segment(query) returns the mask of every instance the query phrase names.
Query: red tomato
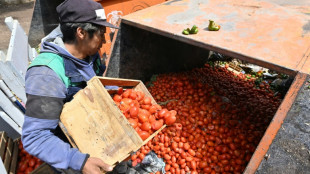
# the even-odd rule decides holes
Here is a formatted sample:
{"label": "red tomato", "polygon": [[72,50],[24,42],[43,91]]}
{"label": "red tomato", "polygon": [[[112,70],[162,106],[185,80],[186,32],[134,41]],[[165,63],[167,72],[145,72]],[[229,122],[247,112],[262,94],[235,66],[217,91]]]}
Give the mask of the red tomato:
{"label": "red tomato", "polygon": [[135,119],[129,118],[128,120],[130,124],[133,128],[136,128],[138,124],[137,120]]}
{"label": "red tomato", "polygon": [[113,98],[113,99],[115,102],[119,102],[123,99],[122,98],[120,95],[116,94],[115,94]]}
{"label": "red tomato", "polygon": [[132,166],[134,167],[138,164],[137,159],[133,161],[132,162]]}
{"label": "red tomato", "polygon": [[132,118],[136,118],[137,117],[139,112],[139,108],[134,106],[135,107],[131,107],[130,111],[130,115]]}
{"label": "red tomato", "polygon": [[165,115],[166,114],[169,112],[167,109],[163,109],[158,112],[159,116],[159,118],[163,118]]}
{"label": "red tomato", "polygon": [[119,88],[118,89],[117,94],[120,95],[123,93],[123,88],[121,87]]}
{"label": "red tomato", "polygon": [[137,97],[137,95],[135,91],[132,91],[130,95],[129,94],[129,98],[132,98],[130,99],[135,100]]}
{"label": "red tomato", "polygon": [[150,115],[149,118],[149,122],[152,124],[155,120],[156,122],[156,119],[154,115]]}
{"label": "red tomato", "polygon": [[142,130],[145,131],[149,131],[151,128],[151,124],[148,122],[144,122],[141,127]]}
{"label": "red tomato", "polygon": [[142,160],[141,161],[144,159],[145,155],[144,153],[140,153],[138,157]]}
{"label": "red tomato", "polygon": [[153,106],[150,106],[149,111],[152,115],[153,114],[157,112],[157,109],[155,105],[151,105]]}
{"label": "red tomato", "polygon": [[137,93],[137,97],[136,100],[140,101],[144,98],[145,94],[143,92],[139,91],[137,91],[136,95]]}
{"label": "red tomato", "polygon": [[149,97],[144,97],[143,102],[143,104],[147,105],[151,105],[151,98]]}
{"label": "red tomato", "polygon": [[35,159],[31,158],[28,163],[29,167],[31,167],[35,166],[36,162],[35,163]]}
{"label": "red tomato", "polygon": [[171,125],[176,121],[176,117],[174,116],[170,116],[166,118],[165,117],[165,122],[167,125]]}
{"label": "red tomato", "polygon": [[23,172],[24,171],[27,169],[28,165],[28,164],[24,162],[20,162],[22,163],[19,169],[19,171]]}
{"label": "red tomato", "polygon": [[153,130],[157,130],[161,128],[163,125],[164,124],[160,121],[154,121],[152,124],[152,128]]}
{"label": "red tomato", "polygon": [[139,122],[143,123],[148,121],[148,117],[147,116],[143,114],[139,114],[138,116]]}
{"label": "red tomato", "polygon": [[144,131],[142,131],[138,132],[138,133],[142,140],[146,140],[150,135],[148,132]]}
{"label": "red tomato", "polygon": [[124,98],[128,98],[132,91],[132,89],[127,89],[126,91],[122,93],[122,97]]}

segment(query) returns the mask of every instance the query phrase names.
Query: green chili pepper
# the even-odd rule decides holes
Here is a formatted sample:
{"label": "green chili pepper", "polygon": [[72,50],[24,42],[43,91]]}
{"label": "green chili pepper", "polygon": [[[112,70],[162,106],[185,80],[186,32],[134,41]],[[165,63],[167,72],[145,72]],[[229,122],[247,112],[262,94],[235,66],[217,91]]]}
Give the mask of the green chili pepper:
{"label": "green chili pepper", "polygon": [[184,29],[182,33],[185,35],[193,34],[197,34],[198,32],[198,27],[195,25],[194,24],[190,30],[190,28]]}
{"label": "green chili pepper", "polygon": [[187,29],[183,30],[182,34],[183,33],[185,35],[189,35],[189,32]]}
{"label": "green chili pepper", "polygon": [[209,24],[208,29],[211,31],[218,31],[220,29],[220,25],[214,24],[216,23],[212,20],[209,20]]}
{"label": "green chili pepper", "polygon": [[195,33],[198,29],[196,25],[192,25],[194,26],[190,29],[190,34],[197,34]]}

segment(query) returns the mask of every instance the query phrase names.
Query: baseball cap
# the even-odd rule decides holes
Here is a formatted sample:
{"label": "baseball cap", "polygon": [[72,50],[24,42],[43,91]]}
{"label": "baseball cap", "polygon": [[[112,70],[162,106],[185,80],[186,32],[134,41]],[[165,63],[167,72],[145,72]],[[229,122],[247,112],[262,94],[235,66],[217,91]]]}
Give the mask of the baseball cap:
{"label": "baseball cap", "polygon": [[105,12],[103,8],[100,3],[98,3],[93,0],[65,0],[64,2],[57,6],[56,10],[58,14],[60,22],[61,23],[86,23],[86,22],[95,24],[112,28],[118,28],[118,27],[111,24],[111,23],[107,22]]}

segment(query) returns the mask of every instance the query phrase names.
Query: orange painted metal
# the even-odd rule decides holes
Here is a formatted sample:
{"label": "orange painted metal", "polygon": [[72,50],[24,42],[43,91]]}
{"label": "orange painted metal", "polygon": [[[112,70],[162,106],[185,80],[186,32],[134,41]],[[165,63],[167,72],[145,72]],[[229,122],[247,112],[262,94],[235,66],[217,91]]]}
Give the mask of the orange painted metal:
{"label": "orange painted metal", "polygon": [[[111,12],[115,11],[116,15],[122,16],[125,15],[135,12],[160,3],[167,1],[165,0],[94,0],[98,2],[104,7],[107,18],[107,21],[111,21],[112,16]],[[108,57],[110,55],[111,47],[111,40],[110,35],[111,31],[108,27],[106,35],[106,42],[102,47],[100,50],[100,55],[104,54],[105,53],[106,53]]]}
{"label": "orange painted metal", "polygon": [[268,150],[270,145],[272,144],[272,142],[280,128],[286,116],[299,92],[299,91],[304,84],[306,80],[307,76],[307,74],[303,73],[298,73],[295,78],[295,79],[280,106],[265,133],[254,153],[244,172],[244,174],[250,174],[255,173],[260,164]]}
{"label": "orange painted metal", "polygon": [[[310,73],[310,15],[305,14],[309,7],[297,8],[297,6],[284,6],[264,1],[252,0],[208,0],[204,1],[198,0],[172,0],[165,3],[140,11],[125,16],[121,22],[141,28],[165,36],[184,42],[211,50],[244,60],[248,62],[289,74],[294,71],[301,71],[306,73]],[[195,35],[183,35],[182,30],[196,24],[199,28],[199,32]],[[222,26],[218,32],[207,30],[209,20],[213,20]]]}

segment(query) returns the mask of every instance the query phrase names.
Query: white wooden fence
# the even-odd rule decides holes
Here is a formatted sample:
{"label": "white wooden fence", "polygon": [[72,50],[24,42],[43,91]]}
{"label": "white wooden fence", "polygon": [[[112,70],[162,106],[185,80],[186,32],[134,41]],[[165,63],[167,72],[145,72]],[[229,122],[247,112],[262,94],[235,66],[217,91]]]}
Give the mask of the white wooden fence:
{"label": "white wooden fence", "polygon": [[[0,49],[0,131],[5,131],[11,139],[15,139],[20,137],[22,131],[22,127],[24,120],[24,104],[26,103],[25,84],[25,74],[27,70],[30,61],[32,61],[37,55],[36,50],[30,47],[28,43],[28,37],[22,28],[17,20],[15,20],[11,17],[7,17],[5,20],[6,24],[11,31],[11,37],[10,42],[8,48],[7,55],[2,51]],[[7,173],[5,169],[1,159],[0,160],[0,173]],[[15,99],[19,98],[20,100]]]}

